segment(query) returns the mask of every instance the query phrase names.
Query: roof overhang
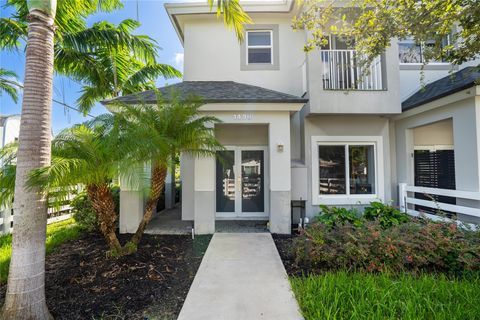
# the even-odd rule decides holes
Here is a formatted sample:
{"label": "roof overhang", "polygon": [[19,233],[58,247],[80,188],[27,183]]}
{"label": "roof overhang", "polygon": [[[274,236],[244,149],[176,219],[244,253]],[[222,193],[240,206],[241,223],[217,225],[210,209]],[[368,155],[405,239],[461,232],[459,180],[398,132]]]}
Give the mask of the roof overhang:
{"label": "roof overhang", "polygon": [[472,86],[470,87],[444,97],[434,100],[424,104],[404,111],[400,114],[392,117],[391,119],[395,120],[395,121],[403,119],[438,108],[446,106],[466,99],[472,98],[472,100],[476,96],[480,96],[480,85]]}
{"label": "roof overhang", "polygon": [[[206,0],[202,2],[191,2],[169,3],[165,3],[165,8],[169,17],[182,44],[184,40],[184,18],[190,16],[209,15],[216,16],[216,5],[211,9]],[[241,1],[242,8],[251,15],[266,13],[291,13],[295,6],[295,0],[266,0],[262,1],[258,0],[256,1]]]}

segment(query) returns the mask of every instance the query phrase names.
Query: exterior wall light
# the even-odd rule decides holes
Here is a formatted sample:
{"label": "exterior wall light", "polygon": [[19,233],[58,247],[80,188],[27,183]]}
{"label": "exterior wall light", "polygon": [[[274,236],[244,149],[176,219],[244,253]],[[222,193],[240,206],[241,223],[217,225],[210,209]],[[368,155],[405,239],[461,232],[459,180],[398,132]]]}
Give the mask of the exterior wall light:
{"label": "exterior wall light", "polygon": [[284,143],[282,142],[278,142],[277,145],[277,151],[278,153],[282,153],[284,150]]}

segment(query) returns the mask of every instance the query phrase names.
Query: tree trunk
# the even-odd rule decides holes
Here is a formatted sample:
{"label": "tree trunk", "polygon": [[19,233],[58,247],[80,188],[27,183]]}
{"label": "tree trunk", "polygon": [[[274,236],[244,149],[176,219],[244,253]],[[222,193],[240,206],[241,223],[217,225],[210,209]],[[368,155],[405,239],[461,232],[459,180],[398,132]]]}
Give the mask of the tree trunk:
{"label": "tree trunk", "polygon": [[91,185],[87,186],[87,191],[89,198],[96,213],[100,224],[100,229],[107,243],[112,251],[119,253],[122,248],[115,232],[116,228],[116,220],[117,216],[115,210],[115,204],[111,190],[107,184],[103,184],[101,185]]}
{"label": "tree trunk", "polygon": [[167,166],[162,164],[162,165],[157,164],[153,167],[152,171],[151,184],[151,191],[150,196],[147,202],[143,217],[138,227],[136,232],[130,241],[131,242],[136,245],[140,242],[146,227],[151,220],[156,210],[157,204],[165,185],[165,180],[167,173]]}
{"label": "tree trunk", "polygon": [[52,18],[38,10],[33,10],[29,16],[28,36],[26,52],[25,77],[20,130],[19,145],[17,156],[17,169],[15,185],[14,215],[14,226],[11,258],[6,296],[1,319],[52,319],[46,304],[45,293],[45,253],[47,210],[46,197],[36,189],[28,188],[26,184],[29,172],[34,169],[50,165],[51,153],[51,110],[52,92],[54,27]]}

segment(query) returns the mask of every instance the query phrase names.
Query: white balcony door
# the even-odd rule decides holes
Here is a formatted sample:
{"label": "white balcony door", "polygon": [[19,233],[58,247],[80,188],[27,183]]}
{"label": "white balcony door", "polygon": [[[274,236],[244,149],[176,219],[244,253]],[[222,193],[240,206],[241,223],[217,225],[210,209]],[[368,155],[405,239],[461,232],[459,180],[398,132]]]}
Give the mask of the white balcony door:
{"label": "white balcony door", "polygon": [[262,218],[268,217],[268,203],[267,199],[268,195],[268,170],[267,147],[227,147],[226,150],[217,152],[216,163],[216,218],[235,219]]}

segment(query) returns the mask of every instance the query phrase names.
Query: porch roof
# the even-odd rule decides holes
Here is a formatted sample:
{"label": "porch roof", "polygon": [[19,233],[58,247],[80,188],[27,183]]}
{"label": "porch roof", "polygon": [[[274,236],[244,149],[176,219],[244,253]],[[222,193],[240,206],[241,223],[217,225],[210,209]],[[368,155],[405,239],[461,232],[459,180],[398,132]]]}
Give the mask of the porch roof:
{"label": "porch roof", "polygon": [[[190,95],[200,96],[204,103],[307,103],[308,99],[256,86],[230,81],[184,81],[179,83],[162,87],[157,89],[165,100],[170,100],[174,92],[178,93],[181,97],[186,97]],[[156,97],[155,90],[149,90],[139,93],[127,95],[113,99],[102,101],[103,105],[111,104],[116,102],[129,104],[148,103],[156,103]]]}
{"label": "porch roof", "polygon": [[467,67],[465,68],[438,80],[428,84],[407,99],[402,104],[402,110],[405,111],[412,109],[427,103],[447,96],[471,87],[477,84],[480,79],[480,73],[477,67]]}

